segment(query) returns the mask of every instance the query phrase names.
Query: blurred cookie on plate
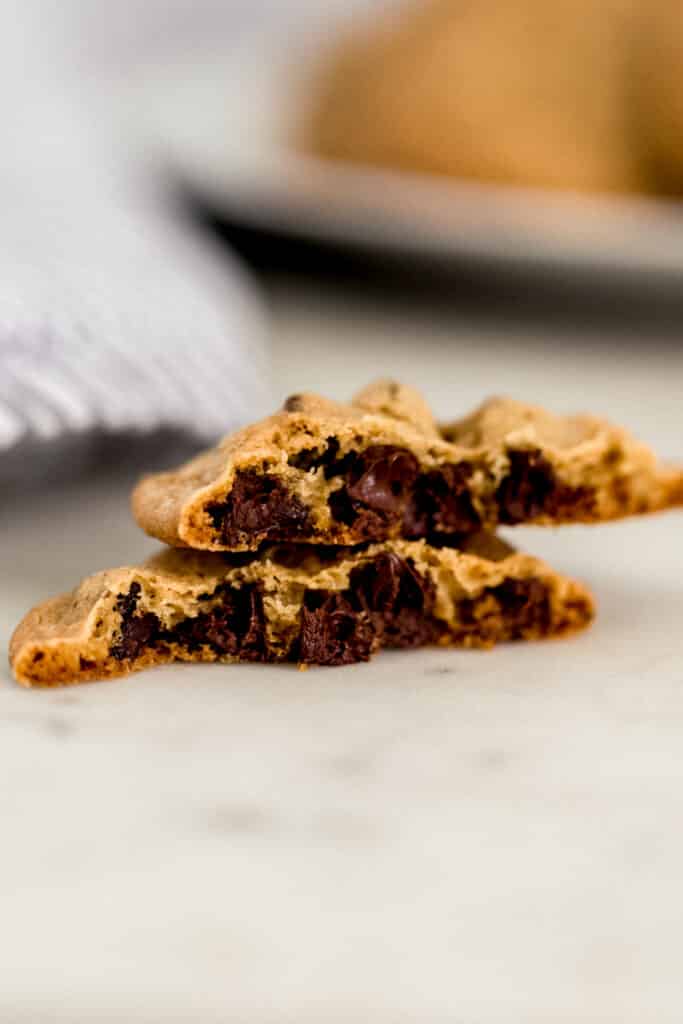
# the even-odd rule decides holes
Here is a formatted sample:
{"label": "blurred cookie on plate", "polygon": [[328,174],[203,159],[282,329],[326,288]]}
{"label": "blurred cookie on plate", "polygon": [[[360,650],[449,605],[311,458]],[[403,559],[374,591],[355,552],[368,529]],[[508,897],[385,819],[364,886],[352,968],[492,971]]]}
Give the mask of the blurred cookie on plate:
{"label": "blurred cookie on plate", "polygon": [[315,82],[303,134],[306,149],[333,160],[491,182],[599,193],[683,194],[683,11],[677,0],[556,0],[551,5],[537,0],[425,0],[354,33],[325,62]]}
{"label": "blurred cookie on plate", "polygon": [[409,8],[346,41],[323,70],[306,129],[307,146],[320,156],[350,162],[391,167],[489,181],[600,192],[634,192],[642,188],[628,105],[624,101],[624,83],[630,56],[630,27],[634,0],[553,0],[434,0]]}

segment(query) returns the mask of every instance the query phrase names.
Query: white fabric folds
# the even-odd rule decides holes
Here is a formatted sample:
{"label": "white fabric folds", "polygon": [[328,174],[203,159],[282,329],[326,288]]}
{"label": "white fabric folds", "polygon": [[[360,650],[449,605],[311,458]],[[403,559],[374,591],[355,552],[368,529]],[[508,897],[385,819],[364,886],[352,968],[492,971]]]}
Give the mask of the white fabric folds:
{"label": "white fabric folds", "polygon": [[[169,428],[204,442],[262,413],[267,405],[263,320],[260,304],[246,276],[224,251],[215,251],[182,216],[166,194],[165,183],[147,167],[143,155],[108,129],[103,89],[69,63],[69,44],[42,18],[48,7],[32,1],[0,4],[0,128],[3,154],[0,169],[0,485],[6,465],[30,478],[34,453],[54,444],[52,461],[59,461],[70,447],[64,442],[89,436],[146,435]],[[44,472],[44,460],[37,460],[35,472]]]}

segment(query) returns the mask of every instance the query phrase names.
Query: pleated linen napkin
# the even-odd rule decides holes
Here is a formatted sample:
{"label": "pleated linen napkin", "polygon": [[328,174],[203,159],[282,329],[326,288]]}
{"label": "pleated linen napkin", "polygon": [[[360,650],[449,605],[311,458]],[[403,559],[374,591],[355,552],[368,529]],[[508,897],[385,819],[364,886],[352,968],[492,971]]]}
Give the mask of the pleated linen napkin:
{"label": "pleated linen napkin", "polygon": [[37,0],[0,3],[0,127],[3,155],[0,167],[0,493],[17,480],[74,472],[81,466],[82,453],[108,437],[147,438],[168,430],[201,444],[265,412],[269,393],[261,304],[250,281],[227,252],[212,249],[181,214],[138,150],[107,129],[105,95],[69,55],[75,39],[68,40],[63,26],[46,18],[48,8]]}

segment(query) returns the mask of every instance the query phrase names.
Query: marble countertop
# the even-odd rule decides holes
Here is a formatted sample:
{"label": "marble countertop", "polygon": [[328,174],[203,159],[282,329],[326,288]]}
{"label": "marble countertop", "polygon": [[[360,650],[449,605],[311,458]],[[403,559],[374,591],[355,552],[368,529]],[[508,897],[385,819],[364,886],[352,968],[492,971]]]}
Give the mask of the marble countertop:
{"label": "marble countertop", "polygon": [[[683,516],[672,514],[595,529],[515,530],[514,541],[589,582],[599,600],[600,616],[591,632],[564,643],[510,646],[490,653],[433,651],[382,654],[371,665],[307,672],[263,666],[174,666],[113,683],[42,692],[21,690],[2,669],[0,723],[4,770],[0,788],[0,1020],[11,1022],[174,1022],[476,1024],[677,1021],[683,1016],[680,934],[683,917]],[[404,377],[427,389],[441,415],[455,415],[490,391],[537,398],[558,409],[595,408],[623,421],[669,456],[683,455],[683,350],[673,341],[564,332],[548,341],[546,332],[467,322],[450,312],[393,308],[280,286],[271,291],[277,393],[316,387],[340,398],[379,372]],[[0,647],[26,607],[99,568],[136,559],[153,548],[128,516],[125,472],[7,500],[1,508]]]}

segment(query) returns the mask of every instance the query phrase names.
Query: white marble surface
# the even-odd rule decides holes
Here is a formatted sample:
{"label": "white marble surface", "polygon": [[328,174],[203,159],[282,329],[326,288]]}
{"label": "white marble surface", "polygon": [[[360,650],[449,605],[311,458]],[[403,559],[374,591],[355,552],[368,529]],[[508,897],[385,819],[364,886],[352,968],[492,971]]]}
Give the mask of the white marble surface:
{"label": "white marble surface", "polygon": [[[593,631],[564,644],[510,647],[490,653],[432,651],[382,655],[372,665],[304,673],[272,667],[173,667],[131,677],[128,681],[46,692],[20,690],[4,669],[0,686],[0,731],[4,766],[0,790],[0,1020],[11,1022],[176,1022],[490,1024],[570,1022],[679,1022],[683,1015],[681,960],[683,818],[683,516],[673,514],[604,528],[516,532],[517,540],[593,585],[601,607]],[[678,346],[585,335],[546,343],[540,333],[476,328],[445,311],[384,310],[331,295],[297,296],[283,286],[272,293],[277,377],[282,393],[314,386],[343,396],[375,372],[391,372],[427,387],[441,414],[455,413],[490,390],[543,398],[558,408],[595,407],[623,419],[671,456],[683,455],[683,354]],[[122,480],[107,478],[0,505],[0,647],[25,607],[94,569],[140,556],[152,547],[129,520]]]}

